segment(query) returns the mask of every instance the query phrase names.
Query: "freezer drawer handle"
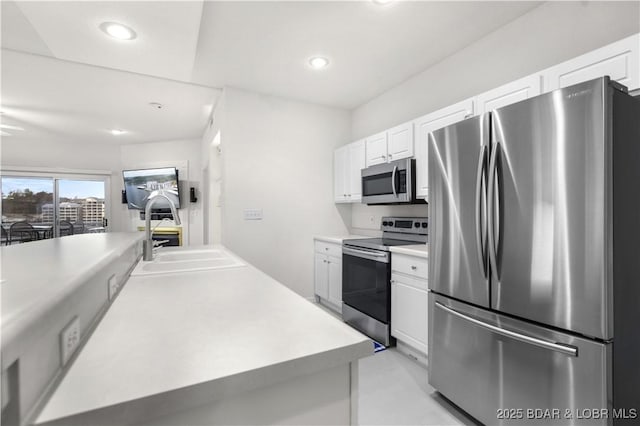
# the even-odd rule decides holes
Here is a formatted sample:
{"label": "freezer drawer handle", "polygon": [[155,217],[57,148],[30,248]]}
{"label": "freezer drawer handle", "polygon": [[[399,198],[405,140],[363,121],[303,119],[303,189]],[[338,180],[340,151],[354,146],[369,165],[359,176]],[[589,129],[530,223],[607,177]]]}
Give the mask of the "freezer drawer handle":
{"label": "freezer drawer handle", "polygon": [[445,306],[439,302],[435,302],[435,306],[450,314],[496,333],[519,341],[562,353],[571,356],[577,357],[578,353],[577,348],[570,346],[543,340],[518,333],[495,326],[473,318],[458,312],[450,308]]}

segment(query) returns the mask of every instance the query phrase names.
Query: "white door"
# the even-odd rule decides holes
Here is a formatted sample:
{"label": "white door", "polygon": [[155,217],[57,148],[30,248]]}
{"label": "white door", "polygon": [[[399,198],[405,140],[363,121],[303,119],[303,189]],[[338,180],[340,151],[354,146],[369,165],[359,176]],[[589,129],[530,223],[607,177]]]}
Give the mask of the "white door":
{"label": "white door", "polygon": [[349,153],[347,145],[334,151],[334,202],[348,202],[347,192],[348,193],[347,165],[347,158]]}
{"label": "white door", "polygon": [[320,297],[324,299],[328,299],[329,295],[329,279],[328,270],[327,256],[318,254],[315,254],[315,275],[314,280],[315,290],[315,294]]}
{"label": "white door", "polygon": [[350,196],[348,197],[350,202],[361,202],[362,192],[362,185],[361,170],[366,167],[365,148],[365,140],[360,140],[349,145],[348,165],[349,181],[349,192]]}
{"label": "white door", "polygon": [[463,101],[421,117],[414,121],[415,136],[416,142],[415,152],[416,166],[416,197],[425,199],[428,199],[428,163],[427,144],[429,131],[430,132],[460,121],[474,114],[474,99],[468,99]]}
{"label": "white door", "polygon": [[383,132],[366,138],[366,166],[368,167],[372,165],[379,164],[387,162],[387,132]]}
{"label": "white door", "polygon": [[427,350],[428,316],[427,312],[428,302],[428,295],[427,291],[416,288],[409,284],[411,279],[394,276],[392,281],[391,330],[391,335],[426,354]]}
{"label": "white door", "polygon": [[613,80],[627,86],[630,91],[640,88],[640,35],[637,34],[593,51],[550,68],[545,73],[545,91],[549,91],[608,75]]}
{"label": "white door", "polygon": [[328,265],[328,273],[329,289],[328,300],[338,306],[341,306],[342,300],[342,259],[337,257],[329,256],[327,257]]}
{"label": "white door", "polygon": [[509,83],[489,91],[477,96],[477,114],[481,114],[508,105],[524,100],[542,93],[542,77],[539,73]]}
{"label": "white door", "polygon": [[388,157],[389,161],[397,160],[405,158],[411,158],[414,154],[414,132],[413,123],[409,122],[395,127],[387,131],[388,139]]}

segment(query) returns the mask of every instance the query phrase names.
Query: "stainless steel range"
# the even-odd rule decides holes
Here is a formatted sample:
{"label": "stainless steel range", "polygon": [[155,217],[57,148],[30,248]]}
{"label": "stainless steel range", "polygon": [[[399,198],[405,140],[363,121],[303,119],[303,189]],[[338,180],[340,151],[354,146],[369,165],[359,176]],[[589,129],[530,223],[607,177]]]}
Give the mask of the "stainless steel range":
{"label": "stainless steel range", "polygon": [[396,341],[390,336],[391,274],[391,254],[388,248],[395,246],[418,244],[427,242],[428,230],[428,221],[426,217],[413,218],[391,217],[382,217],[381,229],[383,233],[382,238],[355,239],[343,240],[343,278],[342,282],[343,318],[345,322],[386,346],[393,345]]}

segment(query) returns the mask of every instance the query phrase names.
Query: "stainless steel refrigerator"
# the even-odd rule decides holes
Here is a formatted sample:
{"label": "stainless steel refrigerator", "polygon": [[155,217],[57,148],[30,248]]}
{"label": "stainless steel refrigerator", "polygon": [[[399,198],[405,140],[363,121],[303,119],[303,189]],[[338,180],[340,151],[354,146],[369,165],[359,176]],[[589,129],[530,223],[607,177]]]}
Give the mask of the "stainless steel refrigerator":
{"label": "stainless steel refrigerator", "polygon": [[640,425],[640,102],[625,93],[625,89],[605,77],[535,97],[430,133],[428,149],[430,239],[429,262],[429,384],[484,424],[618,424],[621,420]]}

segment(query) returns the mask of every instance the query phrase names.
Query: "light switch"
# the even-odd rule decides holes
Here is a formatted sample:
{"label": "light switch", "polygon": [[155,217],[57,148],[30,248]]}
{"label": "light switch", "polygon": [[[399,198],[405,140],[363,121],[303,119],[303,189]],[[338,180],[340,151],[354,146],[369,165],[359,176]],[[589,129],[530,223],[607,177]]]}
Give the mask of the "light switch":
{"label": "light switch", "polygon": [[243,214],[244,220],[262,220],[263,218],[263,213],[262,209],[244,209]]}

